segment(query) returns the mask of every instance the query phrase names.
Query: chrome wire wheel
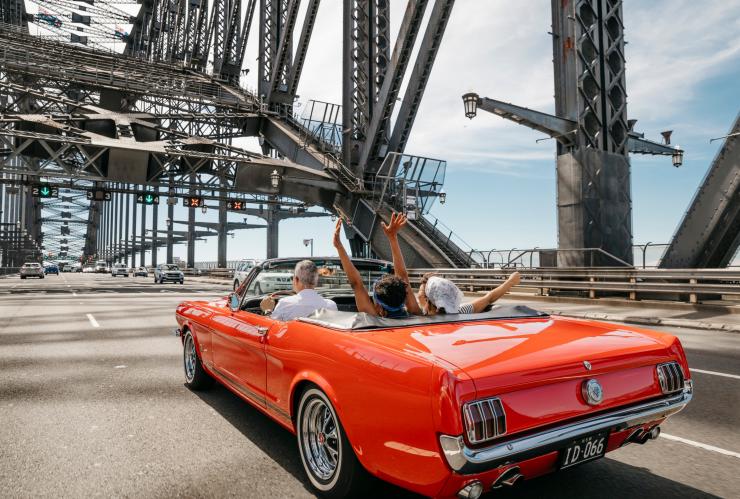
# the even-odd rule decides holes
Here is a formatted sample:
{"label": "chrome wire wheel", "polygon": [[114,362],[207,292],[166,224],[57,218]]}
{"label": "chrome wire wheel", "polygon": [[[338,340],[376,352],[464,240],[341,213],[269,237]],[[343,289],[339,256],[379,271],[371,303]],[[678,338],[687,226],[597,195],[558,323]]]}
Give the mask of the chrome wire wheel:
{"label": "chrome wire wheel", "polygon": [[301,432],[301,448],[305,462],[318,480],[322,482],[329,482],[336,473],[340,460],[341,445],[337,423],[333,412],[321,398],[316,397],[310,400],[302,411]]}
{"label": "chrome wire wheel", "polygon": [[184,345],[184,365],[186,380],[189,384],[193,382],[195,376],[197,361],[197,354],[193,338],[191,334],[187,334]]}

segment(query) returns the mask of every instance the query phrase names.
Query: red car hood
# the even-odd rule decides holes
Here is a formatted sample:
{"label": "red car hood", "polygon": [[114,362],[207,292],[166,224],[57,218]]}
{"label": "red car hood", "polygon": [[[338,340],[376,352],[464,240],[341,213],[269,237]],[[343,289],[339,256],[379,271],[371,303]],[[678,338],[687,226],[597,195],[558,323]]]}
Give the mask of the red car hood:
{"label": "red car hood", "polygon": [[[683,360],[677,340],[670,335],[601,322],[554,317],[545,318],[489,321],[428,325],[416,328],[412,327],[366,333],[367,339],[393,349],[398,349],[457,367],[471,378],[480,392],[493,385],[499,393],[510,387],[522,388],[548,382],[654,364],[670,358]],[[591,370],[586,369],[584,360],[590,364]]]}

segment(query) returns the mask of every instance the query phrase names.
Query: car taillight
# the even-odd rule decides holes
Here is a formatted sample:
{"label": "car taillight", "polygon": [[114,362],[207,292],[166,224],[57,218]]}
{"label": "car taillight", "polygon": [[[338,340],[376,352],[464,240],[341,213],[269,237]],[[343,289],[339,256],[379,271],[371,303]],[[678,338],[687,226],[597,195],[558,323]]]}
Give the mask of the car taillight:
{"label": "car taillight", "polygon": [[668,362],[670,363],[659,364],[656,369],[662,392],[665,394],[673,393],[682,390],[684,387],[684,374],[680,365],[676,362]]}
{"label": "car taillight", "polygon": [[506,416],[500,399],[496,398],[489,398],[468,403],[463,406],[463,412],[466,431],[468,440],[471,444],[475,444],[487,441],[506,434]]}

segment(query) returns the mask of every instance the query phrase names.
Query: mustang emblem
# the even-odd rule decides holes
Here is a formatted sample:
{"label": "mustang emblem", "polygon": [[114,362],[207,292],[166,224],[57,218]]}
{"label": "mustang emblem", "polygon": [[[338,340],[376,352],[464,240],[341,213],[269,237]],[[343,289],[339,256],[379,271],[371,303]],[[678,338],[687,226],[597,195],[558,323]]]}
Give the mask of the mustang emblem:
{"label": "mustang emblem", "polygon": [[591,363],[587,361],[583,361],[583,364],[586,370],[590,371],[592,368]]}
{"label": "mustang emblem", "polygon": [[595,379],[589,379],[583,383],[582,388],[582,394],[585,401],[590,405],[597,405],[602,402],[603,398],[603,391],[601,386],[599,382]]}

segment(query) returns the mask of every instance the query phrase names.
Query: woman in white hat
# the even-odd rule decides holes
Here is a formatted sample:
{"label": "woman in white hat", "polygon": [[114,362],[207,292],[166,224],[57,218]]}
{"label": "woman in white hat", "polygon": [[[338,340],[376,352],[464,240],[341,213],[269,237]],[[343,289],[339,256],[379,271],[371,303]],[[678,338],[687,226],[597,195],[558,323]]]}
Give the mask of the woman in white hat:
{"label": "woman in white hat", "polygon": [[426,315],[449,314],[467,314],[483,312],[493,303],[508,292],[514,286],[520,282],[520,275],[517,271],[509,276],[505,282],[472,302],[462,304],[463,292],[450,280],[433,275],[425,275],[422,279],[418,296],[418,300],[422,308],[426,311]]}

